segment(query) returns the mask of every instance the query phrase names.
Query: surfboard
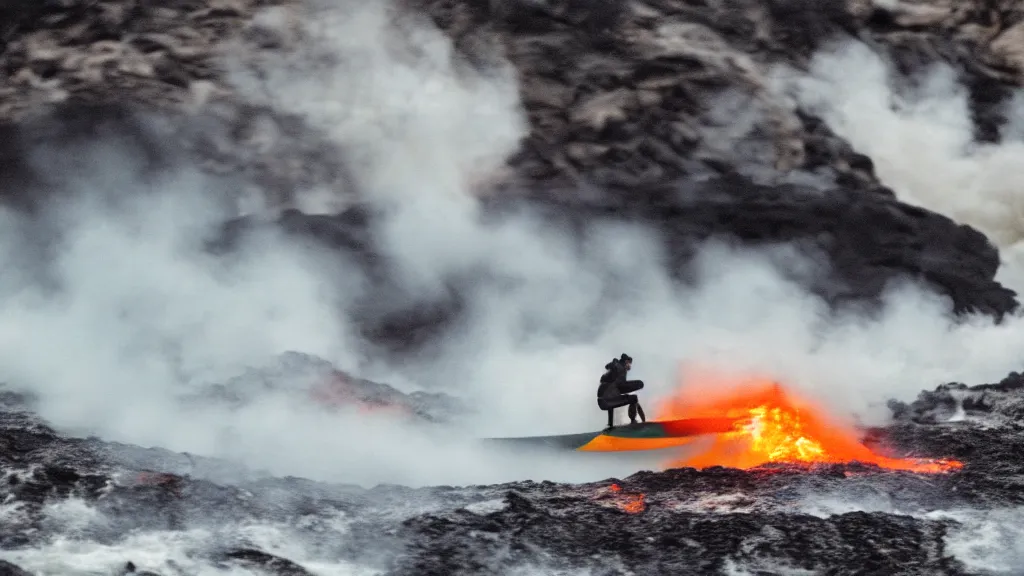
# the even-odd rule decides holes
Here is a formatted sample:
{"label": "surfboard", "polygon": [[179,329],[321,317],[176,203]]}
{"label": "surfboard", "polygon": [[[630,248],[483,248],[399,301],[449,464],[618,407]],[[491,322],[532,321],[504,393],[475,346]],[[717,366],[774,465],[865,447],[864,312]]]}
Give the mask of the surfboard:
{"label": "surfboard", "polygon": [[497,438],[486,438],[484,441],[519,447],[539,447],[560,450],[588,452],[598,452],[655,450],[688,444],[696,436],[729,432],[735,429],[736,424],[743,420],[738,418],[691,418],[626,425],[596,432],[545,436]]}

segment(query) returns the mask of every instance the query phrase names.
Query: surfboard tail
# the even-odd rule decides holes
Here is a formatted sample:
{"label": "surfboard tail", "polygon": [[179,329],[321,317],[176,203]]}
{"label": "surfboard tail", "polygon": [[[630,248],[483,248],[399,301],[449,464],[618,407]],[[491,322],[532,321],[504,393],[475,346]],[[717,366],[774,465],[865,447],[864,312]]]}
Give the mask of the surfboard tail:
{"label": "surfboard tail", "polygon": [[742,420],[734,418],[692,418],[622,426],[597,432],[576,434],[511,438],[491,438],[485,440],[511,445],[544,447],[563,450],[591,452],[602,452],[655,450],[685,445],[698,436],[730,432]]}

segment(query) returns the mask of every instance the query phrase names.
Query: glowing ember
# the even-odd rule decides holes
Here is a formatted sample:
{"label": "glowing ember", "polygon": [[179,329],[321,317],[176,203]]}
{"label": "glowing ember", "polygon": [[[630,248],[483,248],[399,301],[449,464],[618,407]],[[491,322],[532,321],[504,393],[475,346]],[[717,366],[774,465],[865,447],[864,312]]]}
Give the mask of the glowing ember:
{"label": "glowing ember", "polygon": [[623,511],[630,514],[636,514],[645,510],[645,497],[643,493],[625,494],[622,492],[622,488],[619,484],[613,483],[608,487],[607,491],[599,489],[594,498],[598,500],[605,500],[610,493],[613,505]]}
{"label": "glowing ember", "polygon": [[702,417],[730,417],[743,419],[734,432],[717,434],[708,450],[670,463],[673,467],[686,466],[702,468],[716,465],[739,468],[749,468],[768,463],[838,463],[857,462],[874,464],[884,468],[934,473],[943,472],[961,468],[963,464],[957,461],[891,458],[874,453],[860,442],[855,431],[828,418],[826,412],[784,391],[778,383],[766,380],[727,378],[707,373],[691,373],[685,380],[687,384],[678,395],[668,400],[660,408],[657,420]]}

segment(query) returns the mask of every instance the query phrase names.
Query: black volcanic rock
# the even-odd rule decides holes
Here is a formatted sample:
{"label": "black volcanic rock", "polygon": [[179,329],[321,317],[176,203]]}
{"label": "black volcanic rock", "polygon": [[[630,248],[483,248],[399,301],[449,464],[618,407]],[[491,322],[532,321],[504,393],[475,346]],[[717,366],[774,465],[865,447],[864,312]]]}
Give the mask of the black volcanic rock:
{"label": "black volcanic rock", "polygon": [[32,576],[30,573],[22,569],[16,565],[6,561],[0,560],[0,576]]}
{"label": "black volcanic rock", "polygon": [[962,383],[949,383],[940,385],[931,391],[922,391],[914,401],[910,403],[891,401],[890,406],[896,420],[920,423],[931,423],[948,420],[953,417],[969,420],[976,417],[999,420],[1011,424],[1020,423],[1024,417],[1024,377],[1016,371],[997,383],[968,386]]}
{"label": "black volcanic rock", "polygon": [[[764,571],[792,569],[821,570],[845,574],[968,574],[943,548],[947,523],[875,513],[853,512],[822,519],[807,515],[753,514],[724,514],[717,517],[685,512],[661,514],[654,510],[631,516],[616,510],[598,509],[581,517],[571,504],[536,503],[511,492],[506,510],[482,517],[468,513],[415,519],[404,526],[420,538],[391,574],[458,575],[492,572],[534,562],[538,554],[552,559],[545,569],[588,569],[592,574],[619,575],[634,573],[719,573],[737,564]],[[580,525],[591,525],[594,529],[581,538]]]}
{"label": "black volcanic rock", "polygon": [[793,243],[810,258],[829,261],[833,273],[812,288],[832,302],[873,300],[890,281],[909,279],[920,281],[949,298],[956,312],[979,312],[999,317],[1017,307],[1015,293],[994,281],[999,262],[997,249],[980,232],[932,212],[898,202],[892,198],[833,189],[822,191],[796,185],[773,187],[757,184],[737,174],[696,183],[685,181],[649,189],[640,189],[607,196],[603,202],[581,202],[568,195],[540,201],[581,221],[596,217],[623,218],[653,223],[661,230],[671,254],[676,255],[676,266],[681,268],[703,240],[719,239],[747,246]]}
{"label": "black volcanic rock", "polygon": [[[484,54],[497,43],[521,73],[521,95],[532,129],[520,152],[511,159],[512,177],[499,181],[496,207],[523,202],[577,228],[595,217],[636,219],[661,229],[676,275],[685,280],[688,260],[708,238],[751,247],[790,243],[813,259],[829,261],[830,274],[808,280],[810,289],[834,305],[872,303],[892,281],[918,280],[948,298],[955,313],[978,312],[999,318],[1017,308],[1016,294],[993,281],[999,262],[997,249],[979,233],[932,212],[899,203],[876,179],[871,162],[807,112],[789,109],[767,87],[768,67],[779,62],[799,66],[821,42],[857,32],[911,67],[927,63],[913,54],[947,60],[970,77],[979,131],[988,131],[1007,94],[1008,78],[979,63],[997,52],[976,46],[983,56],[971,60],[972,35],[964,33],[953,41],[925,26],[971,30],[976,23],[1009,30],[1020,15],[979,3],[961,15],[912,14],[901,7],[885,17],[854,2],[751,1],[720,7],[667,0],[644,3],[554,1],[477,3],[425,0],[408,4],[426,10],[464,53]],[[257,185],[285,229],[313,237],[353,255],[373,282],[376,297],[356,307],[364,337],[376,344],[397,350],[413,350],[433,340],[462,310],[460,287],[454,279],[449,295],[427,302],[396,287],[372,240],[373,214],[354,201],[359,192],[341,151],[305,122],[250,103],[218,79],[219,32],[242,42],[268,43],[253,36],[267,10],[292,11],[287,4],[243,2],[176,3],[157,9],[146,4],[73,2],[25,17],[0,61],[12,74],[0,88],[1,158],[11,169],[0,175],[0,194],[13,204],[30,208],[59,185],[42,177],[24,160],[27,150],[42,143],[69,143],[113,133],[144,160],[144,170],[173,169],[178,159],[192,156],[211,172],[228,179],[226,196],[240,199],[246,186]],[[348,202],[339,215],[308,215],[289,208],[297,191],[315,185],[330,187]],[[101,81],[90,76],[90,61],[72,57],[112,41]],[[723,129],[744,117],[748,125],[723,146]],[[167,80],[157,63],[174,62],[183,82]],[[241,234],[251,222],[230,222],[227,236]],[[196,87],[213,83],[215,97],[199,98]],[[64,62],[46,80],[45,62]],[[159,112],[160,122],[143,123],[144,116]],[[189,26],[171,26],[175,18],[185,18]],[[132,71],[152,66],[152,76]],[[175,118],[187,109],[192,120]]]}
{"label": "black volcanic rock", "polygon": [[[718,469],[640,473],[620,481],[608,481],[579,485],[525,482],[488,487],[419,490],[396,494],[275,479],[248,482],[235,489],[171,474],[121,471],[116,478],[76,471],[74,462],[87,467],[82,444],[37,426],[37,447],[31,464],[36,471],[27,477],[9,476],[6,498],[26,505],[32,523],[31,510],[72,495],[92,501],[108,518],[102,529],[108,539],[130,529],[171,529],[206,518],[265,519],[284,521],[296,514],[312,519],[339,509],[360,519],[354,531],[361,545],[336,546],[336,554],[349,561],[364,561],[399,544],[402,551],[388,563],[388,574],[482,574],[532,563],[546,557],[550,569],[610,568],[610,574],[655,570],[715,570],[732,563],[767,568],[784,566],[835,570],[853,558],[870,573],[884,573],[900,565],[914,573],[968,573],[944,551],[944,536],[957,522],[875,512],[854,512],[822,518],[790,509],[803,498],[841,492],[849,496],[888,495],[901,510],[922,511],[965,504],[984,505],[984,497],[993,499],[992,505],[1020,504],[1020,493],[969,490],[979,478],[962,473],[933,477],[884,471],[868,466],[767,467],[750,471]],[[291,561],[251,548],[234,548],[211,553],[213,559],[259,565],[274,574],[305,574],[305,569]],[[365,513],[385,505],[381,497],[420,502],[435,510],[390,520]],[[5,542],[7,547],[27,546],[46,532],[29,536],[25,524],[9,528],[25,536]],[[9,439],[17,427],[6,427],[0,436]]]}
{"label": "black volcanic rock", "polygon": [[[983,0],[968,0],[955,10],[940,2],[901,2],[890,8],[865,0],[743,0],[723,4],[670,0],[579,2],[575,0],[504,0],[487,4],[457,0],[407,0],[425,11],[469,53],[479,45],[478,36],[496,35],[522,77],[522,93],[531,121],[531,135],[514,164],[532,181],[585,182],[602,186],[658,184],[692,174],[699,159],[727,165],[759,166],[764,172],[823,171],[847,184],[878,184],[869,166],[866,171],[855,150],[801,111],[788,111],[766,87],[769,66],[781,63],[803,68],[814,52],[833,41],[856,38],[891,56],[902,71],[909,74],[939,60],[951,64],[968,79],[979,136],[991,140],[993,116],[1009,97],[1008,86],[1019,84],[1024,62],[1012,39],[1024,29],[1022,10]],[[725,151],[709,145],[716,128],[711,108],[731,99],[736,103],[732,109],[740,117],[756,111],[751,128]]]}
{"label": "black volcanic rock", "polygon": [[281,576],[314,576],[314,574],[293,562],[259,550],[245,549],[226,551],[222,557],[228,562],[248,567],[256,567],[269,573]]}
{"label": "black volcanic rock", "polygon": [[[680,468],[582,484],[523,481],[498,485],[409,489],[387,485],[371,489],[265,476],[249,479],[239,476],[222,484],[185,473],[129,465],[124,446],[64,437],[27,412],[9,408],[0,413],[0,463],[6,472],[0,496],[23,511],[1,534],[5,550],[29,548],[58,533],[60,527],[46,520],[45,507],[72,498],[81,499],[103,515],[105,521],[85,528],[84,537],[113,542],[137,530],[176,530],[261,521],[293,526],[299,536],[315,543],[324,561],[348,562],[377,568],[388,574],[486,574],[530,566],[552,572],[588,569],[601,574],[714,572],[733,567],[769,573],[785,569],[815,570],[838,574],[974,574],[948,550],[948,539],[963,528],[962,521],[941,512],[970,510],[977,514],[1024,504],[1024,491],[1020,491],[1021,463],[1013,456],[1024,448],[1021,428],[995,420],[985,427],[942,423],[901,422],[868,433],[875,448],[897,456],[962,458],[964,469],[937,475],[886,470],[867,464],[767,465],[749,470]],[[216,564],[255,567],[272,574],[308,574],[316,571],[280,554],[229,538],[191,552]],[[815,503],[832,500],[865,504],[868,510],[818,513]],[[343,538],[326,527],[340,513],[353,521]],[[999,391],[1006,403],[1021,396],[1021,389],[1010,384],[983,389]],[[136,571],[163,571],[131,563]],[[934,402],[925,394],[919,404]]]}
{"label": "black volcanic rock", "polygon": [[[661,233],[676,277],[684,280],[692,257],[709,239],[745,247],[767,247],[790,244],[812,261],[828,263],[826,272],[814,278],[802,278],[813,291],[835,306],[875,302],[895,281],[912,280],[947,298],[954,313],[981,313],[1000,318],[1017,308],[1016,294],[994,280],[1000,259],[996,248],[978,231],[926,210],[901,203],[887,196],[863,194],[834,189],[824,191],[793,185],[781,189],[758,184],[736,174],[694,182],[685,180],[661,186],[606,193],[601,199],[581,199],[571,193],[530,197],[506,196],[491,200],[488,206],[495,214],[522,205],[548,218],[550,224],[570,231],[598,221],[629,221],[652,225]],[[306,216],[292,210],[280,220],[289,231],[317,239],[325,245],[366,255],[368,231],[373,222],[359,206],[335,216]],[[377,342],[393,341],[395,334],[411,334],[434,325],[442,328],[459,309],[458,298],[447,302],[416,302],[416,307],[394,313],[400,323],[390,328],[381,325],[366,334]],[[377,280],[387,284],[386,271]],[[433,331],[417,340],[425,341]]]}

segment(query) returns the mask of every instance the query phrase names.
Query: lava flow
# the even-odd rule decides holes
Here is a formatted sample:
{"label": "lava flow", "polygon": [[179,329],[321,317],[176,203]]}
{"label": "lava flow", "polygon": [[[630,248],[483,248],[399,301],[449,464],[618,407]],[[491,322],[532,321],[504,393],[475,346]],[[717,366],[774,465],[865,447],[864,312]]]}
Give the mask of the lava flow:
{"label": "lava flow", "polygon": [[954,460],[935,460],[886,457],[873,452],[859,441],[855,430],[831,420],[825,411],[784,391],[778,383],[769,380],[727,378],[704,373],[686,377],[687,384],[679,394],[663,403],[656,420],[703,417],[740,418],[733,431],[716,435],[711,446],[699,453],[671,461],[671,467],[686,466],[704,468],[716,465],[746,469],[769,463],[842,463],[857,462],[876,465],[883,468],[931,473],[948,472],[962,467],[962,463]]}
{"label": "lava flow", "polygon": [[599,501],[610,499],[615,507],[629,514],[637,514],[645,510],[645,495],[642,493],[624,493],[622,488],[618,483],[614,483],[605,489],[599,489],[596,493],[593,498]]}

